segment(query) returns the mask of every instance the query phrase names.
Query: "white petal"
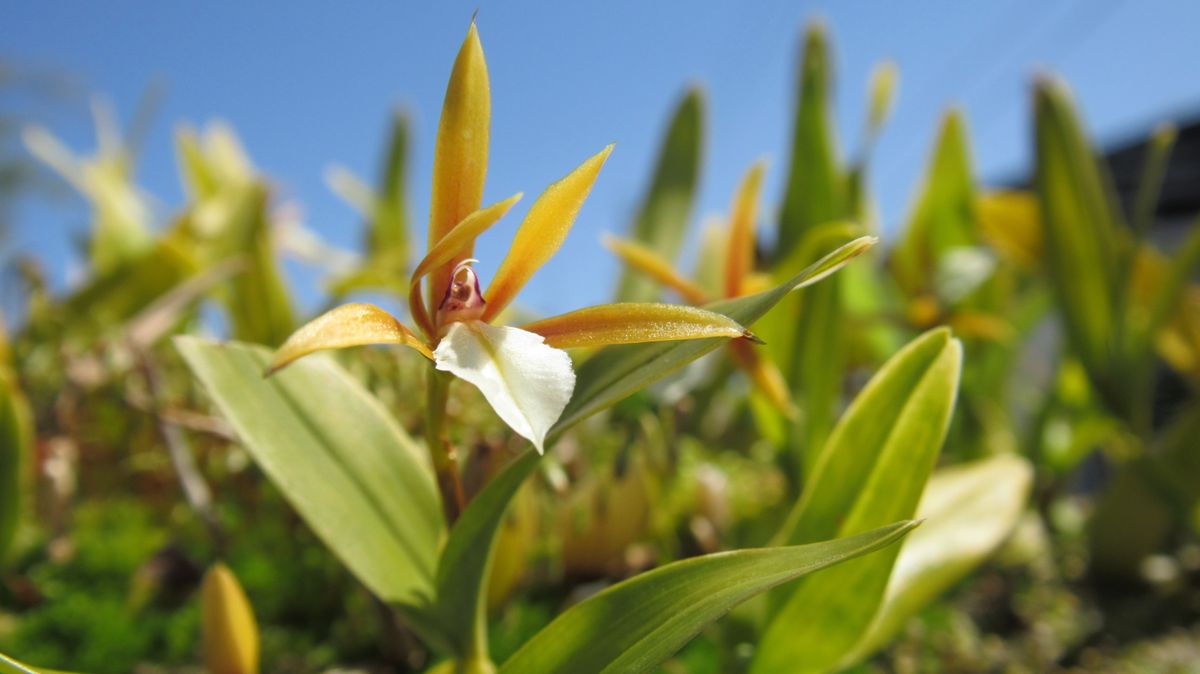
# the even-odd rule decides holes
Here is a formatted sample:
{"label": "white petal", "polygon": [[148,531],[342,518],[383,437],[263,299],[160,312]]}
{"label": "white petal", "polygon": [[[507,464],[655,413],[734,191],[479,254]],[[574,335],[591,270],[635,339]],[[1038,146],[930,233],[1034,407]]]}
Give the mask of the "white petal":
{"label": "white petal", "polygon": [[545,435],[561,414],[573,392],[575,377],[567,352],[546,345],[542,336],[516,328],[493,326],[479,321],[455,322],[434,351],[436,368],[453,374],[473,384],[480,390],[496,412],[514,431],[533,442],[538,451],[542,454]]}

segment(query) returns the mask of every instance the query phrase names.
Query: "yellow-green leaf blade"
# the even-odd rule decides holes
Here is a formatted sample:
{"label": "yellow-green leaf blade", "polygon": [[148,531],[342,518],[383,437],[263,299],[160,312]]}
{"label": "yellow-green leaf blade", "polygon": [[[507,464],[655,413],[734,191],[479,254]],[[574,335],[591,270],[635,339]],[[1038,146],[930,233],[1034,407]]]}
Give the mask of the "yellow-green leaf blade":
{"label": "yellow-green leaf blade", "polygon": [[989,458],[936,471],[928,482],[916,513],[923,525],[906,539],[899,553],[881,607],[868,631],[843,664],[861,660],[886,644],[916,612],[960,581],[993,553],[1012,531],[1022,515],[1032,482],[1033,470],[1028,461],[1016,455],[998,455]]}
{"label": "yellow-green leaf blade", "polygon": [[501,668],[501,674],[545,674],[563,672],[582,674],[605,672],[637,673],[650,671],[693,638],[703,628],[741,602],[775,585],[883,548],[895,542],[915,526],[915,522],[899,522],[854,537],[794,547],[741,550],[714,554],[668,564],[618,584],[568,609],[521,647]]}
{"label": "yellow-green leaf blade", "polygon": [[[792,544],[854,534],[890,521],[912,517],[944,439],[956,397],[961,366],[961,346],[946,329],[935,329],[916,339],[887,362],[845,412],[824,446],[809,485],[782,532],[779,541]],[[753,663],[751,672],[804,671],[820,672],[834,668],[853,647],[870,624],[882,600],[896,555],[894,551],[849,563],[822,575],[819,583],[804,582],[792,591],[769,625]]]}
{"label": "yellow-green leaf blade", "polygon": [[257,463],[317,535],[365,585],[383,600],[420,606],[432,596],[436,554],[445,527],[433,474],[423,450],[401,430],[381,404],[347,373],[328,358],[308,358],[266,380],[260,375],[270,360],[267,349],[237,343],[217,344],[182,336],[175,343],[187,363]]}
{"label": "yellow-green leaf blade", "polygon": [[[652,180],[632,228],[632,239],[670,264],[678,255],[693,206],[700,170],[705,112],[703,91],[692,87],[682,99],[675,110],[660,149]],[[617,296],[620,301],[655,301],[661,293],[649,280],[639,277],[633,270],[626,270],[622,273]]]}

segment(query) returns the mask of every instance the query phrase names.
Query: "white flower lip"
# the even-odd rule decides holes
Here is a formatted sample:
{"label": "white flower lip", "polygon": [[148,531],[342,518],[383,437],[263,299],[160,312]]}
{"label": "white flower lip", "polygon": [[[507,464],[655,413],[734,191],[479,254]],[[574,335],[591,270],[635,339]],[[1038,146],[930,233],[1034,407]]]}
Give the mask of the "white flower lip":
{"label": "white flower lip", "polygon": [[575,377],[570,358],[565,351],[546,345],[543,336],[513,327],[493,326],[481,321],[471,320],[452,323],[434,351],[435,366],[438,370],[447,371],[477,387],[502,420],[517,433],[531,441],[539,453],[544,453],[545,435],[561,415],[573,392]]}

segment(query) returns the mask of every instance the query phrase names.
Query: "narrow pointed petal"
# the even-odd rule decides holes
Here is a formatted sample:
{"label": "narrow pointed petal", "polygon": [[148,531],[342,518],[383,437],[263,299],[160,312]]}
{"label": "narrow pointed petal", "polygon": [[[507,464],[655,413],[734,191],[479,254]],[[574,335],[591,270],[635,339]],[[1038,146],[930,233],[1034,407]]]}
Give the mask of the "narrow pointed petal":
{"label": "narrow pointed petal", "polygon": [[610,145],[587,160],[567,176],[547,188],[530,209],[517,233],[506,257],[502,262],[485,295],[488,305],[482,320],[489,321],[508,305],[533,274],[558,250],[570,229],[597,176],[614,146]]}
{"label": "narrow pointed petal", "polygon": [[620,303],[588,307],[526,325],[523,329],[542,335],[550,346],[564,348],[711,338],[746,338],[757,342],[756,337],[733,319],[717,313],[689,306],[649,303]]}
{"label": "narrow pointed petal", "polygon": [[[465,259],[464,251],[471,251],[476,238],[493,225],[522,197],[522,193],[517,193],[506,200],[475,211],[461,221],[443,237],[433,245],[414,270],[410,282],[409,308],[419,326],[431,335],[435,332],[427,309],[420,297],[420,281],[424,276],[456,259]],[[443,284],[443,296],[448,282],[447,274],[447,283]],[[434,300],[440,302],[440,296]]]}
{"label": "narrow pointed petal", "polygon": [[663,285],[677,292],[686,301],[691,304],[704,304],[709,301],[706,292],[696,284],[684,277],[665,259],[652,250],[636,242],[607,235],[602,243],[624,261],[629,267],[642,273]]}
{"label": "narrow pointed petal", "polygon": [[726,297],[738,297],[745,293],[744,280],[754,269],[755,239],[755,230],[759,199],[765,166],[764,161],[758,161],[748,171],[740,184],[731,209],[730,232],[727,247],[725,286]]}
{"label": "narrow pointed petal", "polygon": [[517,433],[531,441],[540,453],[544,453],[544,439],[547,432],[561,414],[573,392],[575,380],[570,358],[564,351],[548,346],[540,335],[510,327],[492,326],[480,321],[454,322],[433,353],[437,369],[450,372],[476,386],[503,421]]}
{"label": "narrow pointed petal", "polygon": [[271,374],[299,358],[320,350],[334,349],[373,344],[398,344],[412,347],[426,357],[432,359],[432,354],[429,349],[415,334],[387,312],[376,306],[364,303],[353,303],[338,307],[316,318],[293,333],[276,352],[266,374]]}
{"label": "narrow pointed petal", "polygon": [[739,340],[730,343],[729,348],[733,351],[735,362],[746,372],[754,386],[769,400],[772,405],[789,418],[794,418],[797,414],[797,410],[793,402],[782,374],[772,362],[762,356],[752,345],[745,341]]}
{"label": "narrow pointed petal", "polygon": [[[475,24],[472,23],[455,61],[445,96],[435,148],[428,242],[430,249],[465,218],[481,207],[488,157],[490,113],[490,88],[487,67]],[[469,246],[444,264],[430,285],[430,306],[441,300],[448,282],[449,271],[462,259],[471,257],[473,247]]]}

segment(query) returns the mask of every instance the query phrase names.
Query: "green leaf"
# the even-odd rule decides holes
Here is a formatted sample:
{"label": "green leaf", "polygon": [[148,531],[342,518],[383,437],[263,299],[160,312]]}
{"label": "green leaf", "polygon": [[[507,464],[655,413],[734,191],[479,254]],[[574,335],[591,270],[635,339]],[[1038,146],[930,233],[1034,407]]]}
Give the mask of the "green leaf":
{"label": "green leaf", "polygon": [[[851,535],[891,522],[912,517],[944,439],[954,405],[961,366],[961,346],[945,328],[932,330],[914,340],[886,363],[851,404],[826,443],[807,488],[779,535],[779,543],[794,544]],[[820,581],[804,582],[794,589],[766,630],[752,667],[752,672],[824,671],[835,667],[868,628],[882,600],[897,552],[892,551],[855,561],[821,575]]]}
{"label": "green leaf", "polygon": [[66,300],[64,306],[65,318],[70,329],[109,329],[122,324],[192,275],[197,267],[194,257],[180,242],[172,237],[163,237],[151,249],[134,259],[100,276]]}
{"label": "green leaf", "polygon": [[268,350],[239,343],[217,344],[190,337],[176,338],[176,346],[253,457],[310,527],[364,584],[383,600],[420,606],[433,597],[436,556],[444,526],[432,471],[422,449],[399,428],[379,402],[332,360],[321,356],[309,357],[265,380],[262,375],[272,355]]}
{"label": "green leaf", "polygon": [[991,555],[1009,535],[1022,515],[1032,482],[1033,470],[1028,461],[1016,455],[999,455],[983,460],[939,470],[930,479],[916,512],[923,525],[904,541],[888,584],[883,602],[869,630],[844,663],[860,661],[885,645],[898,633],[910,617],[964,578]]}
{"label": "green leaf", "polygon": [[930,165],[927,170],[924,185],[903,235],[891,255],[890,266],[898,284],[910,298],[916,294],[935,291],[935,274],[945,255],[951,250],[975,244],[975,228],[974,205],[976,198],[965,122],[960,112],[952,110],[944,117]]}
{"label": "green leaf", "polygon": [[0,674],[39,674],[39,672],[31,668],[0,653]]}
{"label": "green leaf", "polygon": [[496,535],[508,505],[524,481],[539,463],[540,456],[535,451],[529,450],[506,465],[472,500],[454,525],[438,563],[436,581],[435,620],[458,655],[486,655],[486,581]]}
{"label": "green leaf", "polygon": [[1040,80],[1035,88],[1036,182],[1041,204],[1045,241],[1046,264],[1070,340],[1088,372],[1109,404],[1123,410],[1125,396],[1115,371],[1121,368],[1117,344],[1115,302],[1119,286],[1116,272],[1121,266],[1115,210],[1110,202],[1095,154],[1084,135],[1067,93],[1062,86],[1048,80]]}
{"label": "green leaf", "polygon": [[[702,90],[692,87],[680,101],[675,110],[669,127],[660,149],[651,184],[633,225],[633,239],[653,250],[669,261],[675,261],[682,243],[692,209],[699,175],[704,124],[705,108]],[[656,283],[633,270],[624,268],[617,295],[620,301],[650,302],[659,300],[660,288]]]}
{"label": "green leaf", "polygon": [[[900,522],[852,537],[793,547],[741,550],[714,554],[672,563],[619,583],[568,609],[528,641],[501,667],[501,673],[529,674],[611,672],[633,673],[650,671],[694,637],[703,628],[741,602],[775,585],[890,545],[916,526],[916,522]],[[773,671],[792,671],[788,668]]]}
{"label": "green leaf", "polygon": [[30,666],[8,657],[0,652],[0,674],[71,674],[68,672],[36,668]]}
{"label": "green leaf", "polygon": [[799,71],[798,91],[790,161],[783,206],[780,216],[779,241],[775,254],[777,260],[788,256],[801,241],[810,228],[830,221],[848,218],[845,179],[839,166],[830,95],[831,83],[831,67],[826,33],[823,24],[813,22],[807,29]]}
{"label": "green leaf", "polygon": [[21,517],[28,486],[25,476],[29,474],[32,458],[32,417],[28,404],[18,387],[14,375],[8,371],[5,363],[0,363],[0,568],[2,568]]}
{"label": "green leaf", "polygon": [[409,258],[409,237],[407,185],[410,126],[407,115],[398,112],[393,115],[387,153],[381,173],[376,210],[369,225],[368,242],[368,251],[372,256],[381,255],[403,259]]}
{"label": "green leaf", "polygon": [[[708,339],[615,346],[602,349],[577,369],[574,393],[561,416],[547,436],[549,444],[567,429],[587,417],[614,404],[619,400],[645,387],[725,343],[726,339]],[[869,236],[855,239],[827,255],[779,286],[757,294],[710,304],[703,308],[731,317],[744,326],[751,325],[792,291],[820,281],[874,245],[878,239]]]}
{"label": "green leaf", "polygon": [[246,261],[245,270],[232,278],[226,300],[230,315],[231,332],[235,339],[270,345],[279,345],[295,330],[296,322],[284,280],[275,255],[268,212],[268,196],[265,186],[253,183],[238,194],[236,205],[230,217],[232,221],[229,231],[237,251]]}

